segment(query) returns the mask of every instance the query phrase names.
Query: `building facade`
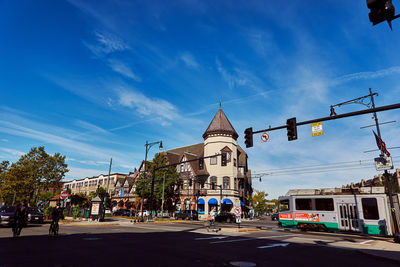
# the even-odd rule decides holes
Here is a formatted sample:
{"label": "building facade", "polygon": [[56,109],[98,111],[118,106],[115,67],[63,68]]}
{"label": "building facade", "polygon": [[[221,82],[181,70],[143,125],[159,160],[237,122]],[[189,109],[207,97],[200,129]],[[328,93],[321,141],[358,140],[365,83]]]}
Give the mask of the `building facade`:
{"label": "building facade", "polygon": [[[184,210],[197,210],[199,213],[199,217],[204,219],[213,207],[218,211],[233,212],[233,207],[240,204],[244,210],[249,205],[249,198],[252,193],[251,178],[251,173],[248,167],[247,154],[237,143],[238,134],[237,133],[221,108],[220,108],[203,135],[204,142],[198,144],[165,151],[164,153],[167,159],[170,164],[183,163],[177,165],[176,169],[180,179],[178,193],[173,204],[176,208],[176,212]],[[191,162],[184,163],[186,160]],[[208,157],[214,155],[220,156]],[[207,158],[199,159],[203,157]]]}
{"label": "building facade", "polygon": [[108,183],[108,192],[111,197],[114,194],[116,182],[119,178],[124,178],[128,175],[119,173],[110,174],[110,179],[108,182],[108,175],[99,174],[99,176],[87,177],[83,179],[74,180],[70,181],[64,183],[63,189],[70,189],[72,194],[82,193],[88,196],[90,192],[96,191],[98,187],[102,187],[106,189]]}

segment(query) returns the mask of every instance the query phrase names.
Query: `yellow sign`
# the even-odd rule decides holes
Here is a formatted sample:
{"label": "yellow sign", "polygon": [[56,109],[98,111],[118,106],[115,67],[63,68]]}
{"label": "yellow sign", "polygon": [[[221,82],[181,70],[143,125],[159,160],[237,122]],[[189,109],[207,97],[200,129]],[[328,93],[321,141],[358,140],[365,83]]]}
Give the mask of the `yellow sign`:
{"label": "yellow sign", "polygon": [[323,134],[322,122],[319,122],[311,124],[312,132],[312,136],[315,137],[313,136],[318,136]]}

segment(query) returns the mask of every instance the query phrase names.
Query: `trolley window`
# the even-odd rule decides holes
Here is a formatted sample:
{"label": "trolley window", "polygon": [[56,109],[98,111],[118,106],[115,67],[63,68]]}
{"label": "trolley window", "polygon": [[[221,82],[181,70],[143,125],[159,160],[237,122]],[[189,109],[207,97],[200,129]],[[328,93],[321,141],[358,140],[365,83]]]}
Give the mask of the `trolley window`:
{"label": "trolley window", "polygon": [[284,200],[279,201],[279,211],[282,212],[282,211],[286,211],[290,210],[290,206],[289,201],[288,199],[284,199]]}
{"label": "trolley window", "polygon": [[364,218],[365,219],[379,220],[379,214],[378,210],[377,199],[375,198],[362,198],[362,207]]}
{"label": "trolley window", "polygon": [[312,210],[312,200],[310,199],[297,199],[295,200],[296,206],[296,210]]}
{"label": "trolley window", "polygon": [[316,210],[323,211],[333,211],[334,209],[333,199],[331,198],[316,198],[315,200]]}

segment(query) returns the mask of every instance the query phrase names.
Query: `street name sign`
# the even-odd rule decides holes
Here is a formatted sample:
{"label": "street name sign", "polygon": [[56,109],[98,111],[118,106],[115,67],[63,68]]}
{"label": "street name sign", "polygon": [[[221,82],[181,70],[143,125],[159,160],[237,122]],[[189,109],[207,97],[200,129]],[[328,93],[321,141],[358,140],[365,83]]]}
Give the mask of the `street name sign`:
{"label": "street name sign", "polygon": [[323,134],[322,122],[319,122],[311,124],[312,132],[312,136],[315,137],[313,136],[318,136]]}
{"label": "street name sign", "polygon": [[391,157],[382,156],[374,159],[375,161],[376,170],[378,171],[389,170],[394,168],[393,162]]}

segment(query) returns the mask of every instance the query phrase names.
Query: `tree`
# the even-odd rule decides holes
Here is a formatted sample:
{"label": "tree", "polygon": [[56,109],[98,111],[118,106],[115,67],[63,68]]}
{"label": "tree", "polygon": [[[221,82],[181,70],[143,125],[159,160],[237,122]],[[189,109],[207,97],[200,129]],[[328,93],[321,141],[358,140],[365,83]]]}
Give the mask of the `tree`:
{"label": "tree", "polygon": [[[175,167],[171,166],[169,167],[163,168],[156,170],[154,180],[154,199],[159,201],[162,197],[162,193],[164,188],[164,199],[166,199],[174,197],[176,185],[179,177]],[[151,184],[153,172],[153,168],[160,167],[168,164],[166,157],[161,153],[157,153],[151,162],[147,162],[145,165],[146,169],[146,173],[147,180],[144,179],[144,173],[141,174],[137,180],[136,185],[136,194],[141,198],[149,199],[151,194]],[[143,186],[145,187],[144,196],[142,194]]]}
{"label": "tree", "polygon": [[257,191],[256,189],[256,193],[253,196],[251,200],[252,205],[254,208],[255,212],[262,213],[267,211],[268,209],[267,201],[266,197],[269,195],[263,191]]}
{"label": "tree", "polygon": [[35,201],[37,196],[41,190],[46,191],[52,187],[59,187],[60,183],[66,172],[68,172],[67,165],[65,162],[65,156],[61,156],[58,152],[53,155],[47,154],[43,146],[32,148],[28,153],[20,157],[18,161],[14,163],[8,168],[8,164],[3,162],[0,166],[1,171],[2,170],[0,183],[1,197],[7,201],[13,204],[17,201],[24,199],[28,199],[31,203]]}

